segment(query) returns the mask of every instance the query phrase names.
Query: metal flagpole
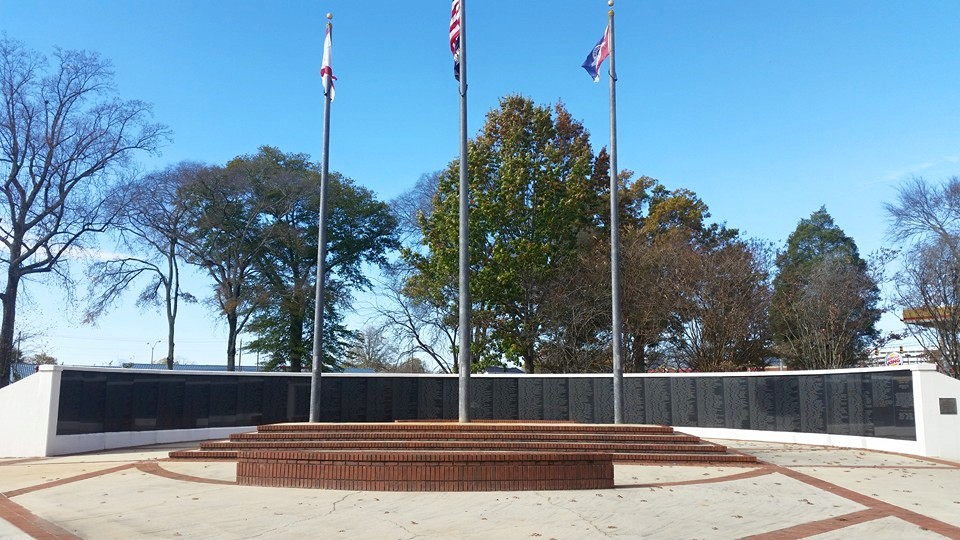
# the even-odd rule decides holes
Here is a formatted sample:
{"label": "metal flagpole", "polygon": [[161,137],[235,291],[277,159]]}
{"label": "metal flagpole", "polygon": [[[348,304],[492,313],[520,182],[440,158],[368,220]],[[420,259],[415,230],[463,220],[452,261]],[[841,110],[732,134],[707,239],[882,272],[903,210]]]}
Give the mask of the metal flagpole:
{"label": "metal flagpole", "polygon": [[465,423],[470,421],[469,379],[471,368],[471,300],[469,286],[470,279],[469,250],[468,198],[469,194],[467,134],[467,72],[465,12],[465,0],[460,0],[459,20],[460,32],[459,36],[460,134],[459,234],[459,352],[458,356],[459,382],[459,422]]}
{"label": "metal flagpole", "polygon": [[[319,422],[320,412],[320,398],[322,363],[323,326],[325,271],[324,265],[326,256],[327,195],[328,177],[330,115],[331,103],[331,90],[333,83],[333,76],[332,72],[323,77],[324,93],[324,117],[321,165],[321,197],[319,213],[318,238],[318,250],[317,261],[312,366],[309,422]],[[326,28],[327,36],[332,32],[332,14],[328,13]]]}
{"label": "metal flagpole", "polygon": [[623,372],[622,349],[622,328],[619,239],[619,221],[616,112],[616,87],[614,21],[613,0],[609,0],[608,4],[611,8],[608,13],[609,41],[610,142],[610,169],[611,257],[612,321],[613,377],[614,418],[616,424],[623,424]]}

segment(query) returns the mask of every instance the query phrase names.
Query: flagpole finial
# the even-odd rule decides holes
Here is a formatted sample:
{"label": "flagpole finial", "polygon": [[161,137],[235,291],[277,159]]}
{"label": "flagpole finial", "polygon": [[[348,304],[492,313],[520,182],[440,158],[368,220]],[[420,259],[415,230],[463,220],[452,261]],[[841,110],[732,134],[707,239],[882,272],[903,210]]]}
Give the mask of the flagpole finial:
{"label": "flagpole finial", "polygon": [[[332,13],[327,12],[326,17],[328,20],[332,20]],[[611,1],[612,3],[612,0]]]}
{"label": "flagpole finial", "polygon": [[613,7],[614,3],[614,0],[608,0],[608,6]]}

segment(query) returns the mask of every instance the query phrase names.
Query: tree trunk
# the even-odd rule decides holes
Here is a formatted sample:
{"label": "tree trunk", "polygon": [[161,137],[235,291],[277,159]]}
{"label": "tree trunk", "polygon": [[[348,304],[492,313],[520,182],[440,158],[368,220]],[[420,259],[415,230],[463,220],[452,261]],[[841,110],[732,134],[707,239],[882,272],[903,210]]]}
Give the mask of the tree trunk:
{"label": "tree trunk", "polygon": [[303,368],[303,328],[304,322],[303,317],[295,313],[291,310],[289,314],[290,318],[290,323],[288,329],[288,348],[290,357],[290,370],[293,372],[301,372]]}
{"label": "tree trunk", "polygon": [[166,311],[168,327],[167,354],[167,370],[173,370],[175,341],[175,322],[178,311],[179,293],[180,286],[179,281],[179,271],[176,259],[176,253],[177,241],[171,238],[168,245],[166,254],[168,266],[165,289],[166,291]]}
{"label": "tree trunk", "polygon": [[525,349],[523,356],[524,371],[529,374],[533,374],[535,369],[535,356],[534,347],[531,342]]}
{"label": "tree trunk", "polygon": [[167,319],[168,325],[167,356],[166,362],[168,370],[173,370],[174,358],[174,349],[175,345],[174,341],[175,323],[175,315],[168,313]]}
{"label": "tree trunk", "polygon": [[236,312],[227,313],[228,330],[227,345],[227,371],[235,371],[236,350],[238,319]]}
{"label": "tree trunk", "polygon": [[15,324],[16,302],[20,276],[11,268],[8,272],[6,287],[1,299],[3,312],[0,328],[0,388],[7,386],[10,381],[12,364],[14,360],[14,345],[13,341]]}

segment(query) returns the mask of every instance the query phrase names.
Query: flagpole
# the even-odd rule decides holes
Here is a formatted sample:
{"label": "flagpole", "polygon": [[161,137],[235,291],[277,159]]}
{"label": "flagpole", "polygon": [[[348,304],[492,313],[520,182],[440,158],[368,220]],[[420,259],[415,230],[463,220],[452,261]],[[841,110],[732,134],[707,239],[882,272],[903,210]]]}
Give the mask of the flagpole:
{"label": "flagpole", "polygon": [[[327,77],[322,78],[324,89],[324,115],[321,166],[321,195],[319,215],[316,282],[315,297],[314,327],[309,422],[320,422],[320,401],[323,339],[323,326],[325,275],[326,241],[329,145],[331,98],[330,92],[333,81],[333,76],[331,72]],[[328,34],[332,31],[332,14],[328,12],[326,30]]]}
{"label": "flagpole", "polygon": [[610,7],[608,14],[609,40],[609,83],[610,105],[610,166],[611,260],[612,318],[613,384],[614,412],[614,423],[619,424],[624,423],[623,414],[624,399],[623,394],[622,329],[620,269],[618,181],[617,156],[616,93],[615,47],[613,0],[607,0]]}
{"label": "flagpole", "polygon": [[469,203],[467,124],[467,60],[466,53],[465,0],[460,0],[459,23],[460,27],[459,42],[460,138],[459,226],[459,341],[458,362],[459,394],[459,423],[466,423],[470,421],[469,379],[471,368],[471,300],[469,286],[470,278],[469,255],[469,225],[468,221]]}

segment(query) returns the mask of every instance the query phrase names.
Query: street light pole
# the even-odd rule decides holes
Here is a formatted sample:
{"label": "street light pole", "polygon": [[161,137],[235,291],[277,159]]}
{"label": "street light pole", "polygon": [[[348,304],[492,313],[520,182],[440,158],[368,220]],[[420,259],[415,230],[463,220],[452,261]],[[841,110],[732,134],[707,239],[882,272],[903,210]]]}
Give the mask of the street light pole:
{"label": "street light pole", "polygon": [[147,345],[150,346],[151,351],[150,358],[150,364],[152,365],[154,361],[154,352],[155,348],[161,341],[162,340],[158,340],[152,343],[147,341]]}

